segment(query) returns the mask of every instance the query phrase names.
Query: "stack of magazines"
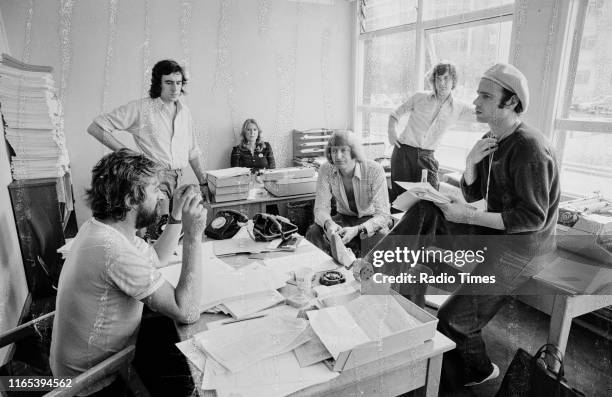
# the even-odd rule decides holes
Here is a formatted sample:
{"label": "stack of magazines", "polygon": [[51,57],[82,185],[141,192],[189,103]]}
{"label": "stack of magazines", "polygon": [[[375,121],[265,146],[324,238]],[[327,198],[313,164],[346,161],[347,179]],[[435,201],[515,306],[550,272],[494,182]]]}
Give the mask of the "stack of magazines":
{"label": "stack of magazines", "polygon": [[69,160],[66,148],[63,127],[61,105],[55,93],[55,84],[51,73],[53,68],[46,66],[38,66],[25,64],[3,53],[0,68],[0,110],[3,116],[6,138],[14,152],[10,163],[14,180],[58,177],[64,175],[69,167]]}

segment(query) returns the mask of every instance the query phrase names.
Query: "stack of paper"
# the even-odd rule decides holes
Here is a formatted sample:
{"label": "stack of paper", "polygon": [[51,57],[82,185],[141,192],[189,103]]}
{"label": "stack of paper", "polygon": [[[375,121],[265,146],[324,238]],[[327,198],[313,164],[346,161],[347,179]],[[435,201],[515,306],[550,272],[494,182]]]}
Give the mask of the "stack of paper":
{"label": "stack of paper", "polygon": [[[236,270],[215,256],[213,249],[213,242],[207,242],[203,244],[202,266],[204,266],[201,305],[201,311],[222,312],[231,315],[235,318],[243,317],[278,304],[284,300],[282,296],[277,290],[283,287],[286,282],[286,278],[263,266],[248,266],[242,269]],[[182,249],[179,249],[176,256],[171,261],[172,265],[160,269],[164,278],[175,287],[178,283],[182,267]]]}
{"label": "stack of paper", "polygon": [[387,336],[396,332],[416,327],[421,324],[419,320],[407,313],[393,297],[388,295],[363,295],[344,305],[331,307],[307,312],[311,327],[335,360],[343,352],[351,350],[358,346],[376,342]]}
{"label": "stack of paper", "polygon": [[207,177],[211,193],[214,195],[215,202],[221,202],[247,199],[249,192],[249,187],[251,180],[251,172],[249,168],[241,167],[235,167],[231,168],[207,171]]}
{"label": "stack of paper", "polygon": [[48,178],[62,176],[69,169],[69,160],[66,148],[63,127],[61,105],[55,94],[55,85],[51,72],[51,68],[24,64],[4,54],[0,66],[0,99],[2,115],[6,124],[5,136],[15,154],[12,158],[11,165],[14,179]]}
{"label": "stack of paper", "polygon": [[306,320],[287,315],[270,315],[263,318],[229,324],[197,334],[189,340],[176,345],[185,355],[203,373],[202,390],[216,390],[217,396],[243,395],[256,396],[284,396],[312,385],[328,381],[339,375],[321,363],[301,368],[292,350],[310,340],[314,336]]}

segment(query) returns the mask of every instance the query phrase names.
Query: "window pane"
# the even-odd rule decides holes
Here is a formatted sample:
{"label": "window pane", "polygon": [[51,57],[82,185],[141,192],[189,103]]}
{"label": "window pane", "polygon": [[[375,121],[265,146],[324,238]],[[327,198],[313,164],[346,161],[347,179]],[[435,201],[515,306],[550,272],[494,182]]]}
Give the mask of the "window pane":
{"label": "window pane", "polygon": [[[431,70],[433,64],[441,59],[449,60],[456,65],[458,78],[457,85],[453,93],[454,97],[468,103],[472,103],[476,96],[476,90],[483,72],[492,64],[508,60],[512,25],[511,21],[506,21],[459,29],[426,32],[427,51],[426,64],[426,70]],[[488,128],[486,124],[474,122],[461,122],[453,126],[443,139],[436,155],[442,166],[463,170],[465,166],[465,159],[471,148]],[[427,89],[433,89],[427,82]]]}
{"label": "window pane", "polygon": [[606,197],[612,197],[612,150],[612,134],[568,131],[566,136],[561,175],[561,188],[565,192],[582,195],[598,190]]}
{"label": "window pane", "polygon": [[514,0],[427,0],[423,2],[424,4],[424,20],[435,19],[479,10],[494,7],[515,3]]}
{"label": "window pane", "polygon": [[363,21],[363,31],[366,32],[415,22],[417,13],[416,6],[417,0],[367,0],[362,8],[362,12],[365,19]]}
{"label": "window pane", "polygon": [[362,137],[372,139],[378,138],[387,144],[388,144],[387,131],[389,115],[386,113],[382,113],[371,111],[364,111],[362,120]]}
{"label": "window pane", "polygon": [[407,93],[415,90],[414,71],[414,48],[415,36],[413,31],[409,31],[375,38],[364,41],[363,99],[363,105],[394,108],[407,98]]}
{"label": "window pane", "polygon": [[588,6],[580,48],[571,105],[569,111],[569,117],[575,119],[612,120],[612,46],[609,39],[612,34],[612,0],[590,0]]}

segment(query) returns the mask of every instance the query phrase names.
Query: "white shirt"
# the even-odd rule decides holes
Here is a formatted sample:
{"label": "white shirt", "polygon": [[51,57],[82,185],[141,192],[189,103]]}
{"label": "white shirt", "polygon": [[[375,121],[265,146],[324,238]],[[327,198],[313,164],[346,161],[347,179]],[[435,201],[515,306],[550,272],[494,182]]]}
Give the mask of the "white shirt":
{"label": "white shirt", "polygon": [[[50,365],[54,376],[77,376],[136,341],[137,333],[141,321],[143,306],[142,300],[155,292],[165,281],[158,269],[159,260],[154,248],[137,236],[129,239],[114,228],[92,218],[84,223],[76,237],[70,254],[62,269],[59,281],[50,353]],[[115,374],[98,382],[84,392],[90,394],[110,384],[116,378]]]}
{"label": "white shirt", "polygon": [[133,135],[136,144],[146,156],[159,162],[170,169],[183,169],[189,164],[189,160],[199,156],[201,152],[195,138],[192,116],[189,109],[180,99],[176,101],[176,116],[173,121],[173,110],[172,106],[165,105],[161,98],[143,98],[119,107],[108,113],[96,117],[94,121],[104,132],[112,133],[118,130],[127,131]]}
{"label": "white shirt", "polygon": [[439,105],[434,92],[417,92],[412,96],[394,112],[389,115],[399,121],[403,115],[410,113],[409,119],[404,130],[399,137],[400,143],[423,149],[432,150],[437,149],[443,136],[450,127],[460,119],[471,121],[476,121],[475,116],[474,106],[453,98],[451,93],[440,109],[439,113],[435,115]]}

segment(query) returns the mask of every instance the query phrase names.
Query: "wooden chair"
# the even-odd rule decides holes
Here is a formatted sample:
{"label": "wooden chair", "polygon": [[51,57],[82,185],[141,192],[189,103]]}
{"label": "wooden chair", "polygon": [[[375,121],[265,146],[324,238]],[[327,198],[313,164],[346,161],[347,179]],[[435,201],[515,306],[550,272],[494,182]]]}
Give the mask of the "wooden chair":
{"label": "wooden chair", "polygon": [[[73,379],[72,384],[70,388],[57,388],[44,395],[48,397],[67,397],[74,396],[110,374],[117,372],[135,397],[149,397],[150,395],[131,364],[135,355],[135,345],[130,345],[83,373]],[[0,348],[22,341],[28,337],[38,335],[37,327],[44,321],[48,321],[52,320],[55,312],[51,312],[3,333],[0,334]],[[9,360],[11,360],[14,349],[9,352]]]}

